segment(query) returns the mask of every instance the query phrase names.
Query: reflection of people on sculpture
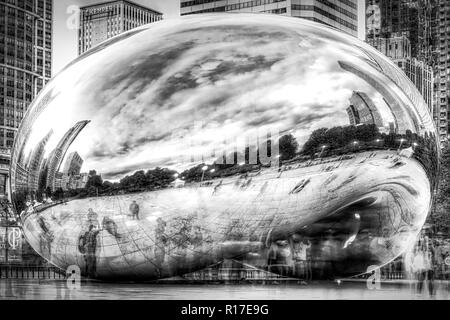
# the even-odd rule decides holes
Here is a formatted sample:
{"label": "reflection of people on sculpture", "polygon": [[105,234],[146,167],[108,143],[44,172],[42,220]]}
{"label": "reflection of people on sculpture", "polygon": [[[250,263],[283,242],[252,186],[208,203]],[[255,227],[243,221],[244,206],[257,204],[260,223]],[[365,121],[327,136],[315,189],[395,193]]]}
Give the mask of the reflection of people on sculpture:
{"label": "reflection of people on sculpture", "polygon": [[201,227],[199,226],[195,226],[194,229],[194,235],[191,242],[194,250],[198,250],[200,251],[203,245],[203,235],[201,231]]}
{"label": "reflection of people on sculpture", "polygon": [[102,223],[102,228],[117,239],[120,239],[121,237],[118,231],[118,229],[117,225],[114,220],[113,220],[108,217],[104,217]]}
{"label": "reflection of people on sculpture", "polygon": [[426,235],[425,237],[421,238],[416,246],[414,251],[414,255],[412,265],[412,269],[418,282],[417,283],[417,292],[422,294],[423,287],[426,281],[428,285],[429,294],[432,295],[434,294],[434,268],[433,264],[434,256],[434,249],[433,244]]}
{"label": "reflection of people on sculpture", "polygon": [[162,218],[158,218],[157,221],[157,226],[155,229],[155,245],[154,250],[155,260],[155,264],[159,267],[157,268],[161,268],[164,262],[165,258],[165,251],[164,247],[165,247],[167,241],[167,237],[165,234],[165,229],[167,224]]}
{"label": "reflection of people on sculpture", "polygon": [[39,217],[38,222],[39,225],[41,229],[41,231],[39,234],[39,239],[40,251],[44,256],[48,255],[48,257],[51,257],[51,246],[54,239],[54,236],[47,223],[43,217]]}
{"label": "reflection of people on sculpture", "polygon": [[95,229],[100,229],[100,224],[98,220],[98,214],[95,212],[94,212],[92,208],[90,208],[88,209],[87,220],[87,229],[89,230],[92,225]]}
{"label": "reflection of people on sculpture", "polygon": [[288,242],[288,241],[279,240],[271,243],[268,253],[268,271],[285,276],[289,275],[289,270],[292,264],[292,257]]}
{"label": "reflection of people on sculpture", "polygon": [[312,277],[310,260],[310,255],[311,243],[306,239],[302,239],[300,235],[295,234],[289,238],[290,247],[293,259],[294,265],[294,275],[303,279],[307,280],[311,280]]}
{"label": "reflection of people on sculpture", "polygon": [[135,220],[139,220],[139,214],[140,208],[136,201],[133,201],[129,208],[131,215],[132,219]]}
{"label": "reflection of people on sculpture", "polygon": [[97,243],[97,236],[100,232],[100,230],[96,229],[94,225],[90,225],[89,229],[84,235],[80,236],[78,244],[78,248],[80,253],[84,255],[85,263],[85,272],[86,276],[91,277],[96,277],[96,261],[97,255],[96,257]]}

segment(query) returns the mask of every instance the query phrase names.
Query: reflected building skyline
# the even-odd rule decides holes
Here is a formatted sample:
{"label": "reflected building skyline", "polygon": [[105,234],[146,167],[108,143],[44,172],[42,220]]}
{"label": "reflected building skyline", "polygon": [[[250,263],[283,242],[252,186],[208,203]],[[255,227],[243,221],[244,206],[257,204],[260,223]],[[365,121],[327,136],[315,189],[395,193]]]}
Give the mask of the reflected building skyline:
{"label": "reflected building skyline", "polygon": [[393,34],[388,38],[384,38],[378,37],[374,38],[370,38],[366,41],[375,48],[393,60],[394,63],[404,71],[407,76],[415,85],[423,97],[428,106],[429,110],[433,115],[435,106],[434,87],[434,75],[433,68],[424,62],[417,59],[412,56],[411,42],[405,34]]}
{"label": "reflected building skyline", "polygon": [[42,167],[44,163],[44,158],[47,144],[54,132],[51,130],[43,139],[33,151],[27,166],[28,174],[28,190],[38,190],[39,184],[39,177]]}
{"label": "reflected building skyline", "polygon": [[367,94],[363,92],[353,92],[352,96],[350,99],[350,106],[347,110],[349,114],[350,118],[350,124],[355,126],[361,124],[373,124],[380,128],[384,128],[384,124],[382,118],[373,101],[369,98]]}
{"label": "reflected building skyline", "polygon": [[73,142],[80,133],[91,121],[86,120],[78,122],[75,126],[68,130],[64,137],[60,141],[55,149],[51,153],[48,160],[48,170],[46,182],[46,186],[49,187],[52,191],[55,190],[55,179],[56,175],[67,152]]}
{"label": "reflected building skyline", "polygon": [[78,175],[80,174],[82,166],[84,162],[84,161],[79,154],[75,151],[68,155],[67,159],[66,159],[62,173],[69,176]]}

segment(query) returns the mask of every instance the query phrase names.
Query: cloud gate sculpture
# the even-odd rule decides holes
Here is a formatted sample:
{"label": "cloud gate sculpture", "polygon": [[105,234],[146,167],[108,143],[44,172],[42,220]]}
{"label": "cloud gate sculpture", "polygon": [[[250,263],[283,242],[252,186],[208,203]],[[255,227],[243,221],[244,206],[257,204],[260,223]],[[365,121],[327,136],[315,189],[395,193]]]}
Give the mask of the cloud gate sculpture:
{"label": "cloud gate sculpture", "polygon": [[409,80],[391,61],[363,42],[326,26],[300,19],[271,15],[227,14],[196,16],[164,21],[142,27],[109,40],[75,60],[50,82],[31,106],[18,132],[12,157],[11,192],[15,208],[20,214],[26,239],[41,256],[62,269],[77,265],[86,277],[105,280],[155,280],[198,271],[227,259],[236,259],[254,267],[294,277],[298,276],[297,269],[307,264],[316,277],[350,276],[365,273],[369,267],[387,264],[402,254],[418,234],[428,215],[437,181],[439,147],[430,113],[421,95]]}

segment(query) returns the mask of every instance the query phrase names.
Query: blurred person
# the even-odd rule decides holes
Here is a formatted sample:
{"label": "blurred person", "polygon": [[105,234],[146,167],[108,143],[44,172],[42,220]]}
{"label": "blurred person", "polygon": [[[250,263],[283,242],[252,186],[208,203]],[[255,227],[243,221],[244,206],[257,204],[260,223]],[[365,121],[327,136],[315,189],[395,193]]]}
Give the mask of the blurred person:
{"label": "blurred person", "polygon": [[424,286],[427,282],[430,295],[434,295],[434,280],[433,259],[431,251],[429,248],[428,238],[426,237],[420,240],[418,244],[415,248],[414,256],[412,264],[412,269],[415,275],[417,282],[417,293],[422,293]]}
{"label": "blurred person", "polygon": [[140,208],[136,201],[133,201],[130,206],[129,208],[131,215],[132,219],[135,220],[140,220],[139,216]]}

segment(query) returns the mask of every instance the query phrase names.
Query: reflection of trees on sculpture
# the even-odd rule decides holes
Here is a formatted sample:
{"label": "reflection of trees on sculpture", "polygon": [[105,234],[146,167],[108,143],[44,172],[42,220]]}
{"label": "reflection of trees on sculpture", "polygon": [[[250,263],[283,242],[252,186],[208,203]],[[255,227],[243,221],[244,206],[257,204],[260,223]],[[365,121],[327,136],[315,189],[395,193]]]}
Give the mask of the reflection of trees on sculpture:
{"label": "reflection of trees on sculpture", "polygon": [[329,129],[327,128],[322,128],[313,132],[308,140],[303,147],[302,154],[313,156],[321,150],[322,146],[326,146],[326,150],[328,154],[334,150],[341,149],[345,152],[354,152],[354,148],[352,144],[355,140],[359,143],[364,142],[372,142],[381,136],[377,126],[372,124],[368,125],[366,124],[358,126],[334,127]]}
{"label": "reflection of trees on sculpture", "polygon": [[293,159],[297,154],[298,147],[298,143],[295,138],[292,134],[282,136],[279,141],[279,149],[282,161]]}

